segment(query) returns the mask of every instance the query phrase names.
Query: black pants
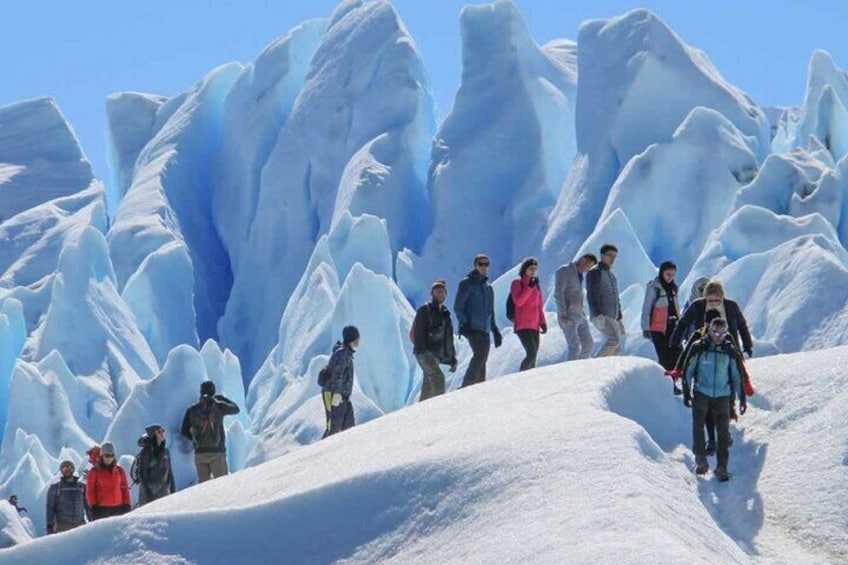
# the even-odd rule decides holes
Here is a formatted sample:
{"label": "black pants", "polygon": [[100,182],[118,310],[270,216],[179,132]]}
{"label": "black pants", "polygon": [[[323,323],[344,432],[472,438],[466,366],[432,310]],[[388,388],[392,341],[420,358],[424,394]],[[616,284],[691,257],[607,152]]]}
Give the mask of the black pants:
{"label": "black pants", "polygon": [[520,366],[520,371],[524,371],[530,369],[535,368],[536,364],[537,355],[540,343],[540,332],[528,329],[523,329],[516,332],[525,351],[525,357]]}
{"label": "black pants", "polygon": [[692,426],[693,438],[693,452],[698,463],[706,462],[706,448],[704,434],[704,429],[707,416],[711,414],[715,422],[717,441],[716,445],[717,467],[726,470],[729,457],[729,448],[727,440],[729,435],[730,398],[726,396],[717,398],[710,397],[699,392],[695,392],[693,400],[693,422]]}
{"label": "black pants", "polygon": [[343,399],[341,403],[337,406],[332,406],[332,399],[333,393],[325,390],[322,394],[325,409],[326,419],[326,428],[322,438],[324,438],[355,426],[353,406],[349,399]]}
{"label": "black pants", "polygon": [[669,338],[672,333],[667,331],[666,333],[656,332],[651,332],[652,341],[657,355],[658,362],[665,370],[669,371],[675,368],[678,359],[682,353],[682,347],[671,347],[669,344]]}
{"label": "black pants", "polygon": [[484,382],[486,378],[486,364],[490,348],[490,337],[488,332],[473,330],[468,332],[466,337],[468,338],[473,354],[472,358],[465,373],[461,387],[464,387],[479,383]]}
{"label": "black pants", "polygon": [[130,511],[129,506],[118,505],[120,506],[95,506],[91,512],[93,520],[96,520],[109,517],[122,515]]}

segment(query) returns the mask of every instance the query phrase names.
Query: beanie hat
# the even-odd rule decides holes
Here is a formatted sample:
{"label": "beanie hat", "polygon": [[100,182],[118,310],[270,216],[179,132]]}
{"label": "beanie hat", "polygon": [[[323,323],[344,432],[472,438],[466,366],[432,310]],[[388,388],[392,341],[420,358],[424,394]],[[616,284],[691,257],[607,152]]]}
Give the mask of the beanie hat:
{"label": "beanie hat", "polygon": [[445,281],[441,279],[437,280],[432,283],[430,288],[431,292],[438,288],[442,288],[443,289],[447,292],[446,281]]}
{"label": "beanie hat", "polygon": [[344,344],[348,344],[353,342],[359,339],[360,335],[358,328],[354,326],[345,326],[342,331],[342,340]]}
{"label": "beanie hat", "polygon": [[203,395],[207,395],[211,396],[215,395],[216,389],[214,382],[210,380],[202,382],[200,389],[200,393],[203,397]]}
{"label": "beanie hat", "polygon": [[101,445],[100,452],[100,456],[109,455],[115,456],[115,449],[113,443],[107,442]]}
{"label": "beanie hat", "polygon": [[148,425],[145,429],[147,436],[152,438],[155,434],[158,429],[164,429],[163,426],[157,424]]}
{"label": "beanie hat", "polygon": [[61,462],[59,466],[60,470],[65,467],[69,465],[73,471],[75,468],[75,466],[73,462],[69,460],[65,460]]}

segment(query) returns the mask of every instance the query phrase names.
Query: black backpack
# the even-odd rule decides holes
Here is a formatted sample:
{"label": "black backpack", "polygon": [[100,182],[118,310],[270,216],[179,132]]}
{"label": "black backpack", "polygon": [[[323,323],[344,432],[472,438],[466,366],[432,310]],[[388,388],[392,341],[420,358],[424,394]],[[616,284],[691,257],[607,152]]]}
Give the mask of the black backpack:
{"label": "black backpack", "polygon": [[191,424],[191,434],[195,448],[216,448],[220,445],[222,437],[222,418],[219,407],[213,398],[204,397],[196,407],[191,412],[190,418]]}
{"label": "black backpack", "polygon": [[506,302],[506,316],[509,321],[514,322],[515,314],[515,305],[510,292],[508,295]]}
{"label": "black backpack", "polygon": [[329,363],[319,371],[317,380],[317,384],[322,387],[326,385],[329,381],[332,375]]}

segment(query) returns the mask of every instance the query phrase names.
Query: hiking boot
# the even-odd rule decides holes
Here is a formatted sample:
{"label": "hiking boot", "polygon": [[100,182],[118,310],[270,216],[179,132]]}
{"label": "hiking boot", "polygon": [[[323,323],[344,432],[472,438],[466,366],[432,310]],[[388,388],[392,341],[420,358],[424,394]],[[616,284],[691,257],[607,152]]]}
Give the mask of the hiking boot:
{"label": "hiking boot", "polygon": [[716,453],[716,448],[714,442],[711,441],[707,443],[705,450],[705,454],[708,456],[714,456]]}
{"label": "hiking boot", "polygon": [[707,473],[709,469],[709,465],[705,458],[696,458],[695,474],[699,475],[703,475]]}
{"label": "hiking boot", "polygon": [[714,475],[719,482],[725,482],[729,480],[730,476],[726,469],[722,467],[717,467],[715,470]]}

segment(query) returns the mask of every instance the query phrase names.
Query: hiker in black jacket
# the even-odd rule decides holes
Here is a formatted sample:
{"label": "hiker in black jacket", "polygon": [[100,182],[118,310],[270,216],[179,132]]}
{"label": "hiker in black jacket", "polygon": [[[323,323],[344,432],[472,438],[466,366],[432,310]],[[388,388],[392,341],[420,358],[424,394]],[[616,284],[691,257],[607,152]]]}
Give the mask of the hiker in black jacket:
{"label": "hiker in black jacket", "polygon": [[445,393],[445,376],[439,365],[443,364],[450,365],[450,372],[455,372],[457,367],[452,323],[450,312],[444,305],[447,294],[446,283],[442,279],[431,284],[431,301],[417,310],[412,329],[415,356],[423,371],[423,377],[420,401]]}
{"label": "hiker in black jacket", "polygon": [[326,426],[322,439],[355,426],[354,410],[350,398],[353,389],[354,369],[354,354],[359,345],[360,335],[358,328],[354,326],[345,326],[342,331],[342,341],[335,344],[329,363],[325,369],[328,373],[328,377],[322,386],[322,398],[325,410]]}
{"label": "hiker in black jacket", "polygon": [[181,428],[181,435],[192,441],[195,451],[195,462],[199,483],[228,474],[228,467],[226,455],[226,438],[224,424],[224,416],[237,414],[241,411],[235,403],[222,395],[217,395],[214,382],[206,381],[201,384],[199,401],[186,410]]}
{"label": "hiker in black jacket", "polygon": [[175,484],[169,450],[166,446],[165,429],[158,425],[150,425],[145,430],[145,434],[139,438],[138,445],[143,448],[138,455],[136,464],[138,469],[139,487],[139,496],[138,507],[175,492]]}
{"label": "hiker in black jacket", "polygon": [[734,343],[738,348],[741,339],[741,350],[750,358],[753,353],[753,342],[744,315],[736,302],[725,297],[723,286],[717,281],[711,281],[704,289],[704,298],[693,301],[678,322],[671,336],[670,347],[680,347],[686,328],[693,324],[697,327],[701,326],[708,310],[717,310],[720,317],[727,321],[729,331]]}
{"label": "hiker in black jacket", "polygon": [[46,508],[46,526],[48,534],[64,532],[85,524],[85,485],[79,481],[79,477],[74,473],[75,467],[71,461],[63,461],[60,465],[61,479],[49,487]]}

